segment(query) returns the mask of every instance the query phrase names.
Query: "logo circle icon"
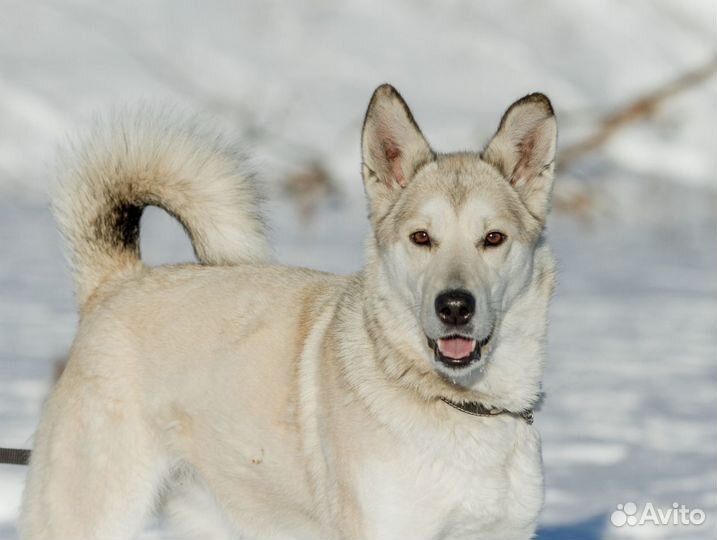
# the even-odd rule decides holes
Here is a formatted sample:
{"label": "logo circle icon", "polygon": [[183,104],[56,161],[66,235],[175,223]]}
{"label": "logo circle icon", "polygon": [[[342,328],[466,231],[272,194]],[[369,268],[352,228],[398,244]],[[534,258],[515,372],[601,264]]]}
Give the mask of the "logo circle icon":
{"label": "logo circle icon", "polygon": [[624,504],[617,504],[617,510],[612,513],[610,517],[610,520],[613,525],[617,527],[623,527],[627,522],[627,516],[624,510]]}
{"label": "logo circle icon", "polygon": [[610,517],[610,520],[613,525],[617,527],[621,527],[625,525],[633,526],[637,524],[638,520],[635,515],[637,512],[637,506],[634,502],[630,502],[623,504],[619,504],[616,506],[617,510],[612,513]]}

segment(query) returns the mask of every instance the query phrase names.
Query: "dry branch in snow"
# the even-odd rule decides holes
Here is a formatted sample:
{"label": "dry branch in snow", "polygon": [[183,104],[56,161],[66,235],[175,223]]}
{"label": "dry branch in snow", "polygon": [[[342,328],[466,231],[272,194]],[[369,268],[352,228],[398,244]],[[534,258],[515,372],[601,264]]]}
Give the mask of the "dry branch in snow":
{"label": "dry branch in snow", "polygon": [[625,126],[650,116],[668,99],[689,89],[708,79],[717,72],[717,55],[704,66],[684,74],[656,89],[643,95],[621,107],[611,114],[602,119],[593,133],[584,139],[568,146],[558,154],[557,169],[562,170],[570,164],[590,153],[603,145],[618,131]]}

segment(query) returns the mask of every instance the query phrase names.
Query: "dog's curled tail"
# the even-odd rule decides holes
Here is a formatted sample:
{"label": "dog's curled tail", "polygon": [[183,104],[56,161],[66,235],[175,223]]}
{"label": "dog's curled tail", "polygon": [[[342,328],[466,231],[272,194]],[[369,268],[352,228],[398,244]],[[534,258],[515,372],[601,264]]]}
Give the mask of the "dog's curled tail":
{"label": "dog's curled tail", "polygon": [[69,246],[69,258],[73,270],[78,303],[82,307],[98,286],[112,277],[133,273],[142,267],[139,243],[140,219],[145,206],[159,206],[178,220],[190,236],[196,256],[201,263],[217,265],[264,261],[270,256],[264,225],[260,217],[257,192],[241,158],[221,137],[204,130],[196,119],[180,119],[170,111],[156,111],[146,106],[98,122],[88,135],[61,152],[59,178],[52,199],[55,216],[61,232]]}

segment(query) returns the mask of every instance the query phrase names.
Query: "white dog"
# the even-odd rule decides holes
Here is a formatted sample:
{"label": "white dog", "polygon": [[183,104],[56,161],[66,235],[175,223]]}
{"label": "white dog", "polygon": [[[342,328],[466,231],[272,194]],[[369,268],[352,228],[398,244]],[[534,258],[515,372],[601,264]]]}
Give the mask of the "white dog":
{"label": "white dog", "polygon": [[[203,522],[190,525],[197,538],[226,537],[267,539],[531,539],[543,499],[540,445],[530,412],[539,395],[546,348],[546,312],[554,281],[553,261],[543,235],[552,187],[557,128],[551,104],[543,94],[527,95],[507,109],[496,134],[483,151],[442,154],[431,149],[397,90],[386,84],[375,91],[368,108],[362,133],[363,175],[373,229],[364,270],[348,277],[271,264],[251,181],[230,149],[189,122],[179,123],[145,111],[119,119],[95,133],[71,154],[54,201],[60,228],[69,244],[82,319],[67,368],[46,404],[31,461],[20,526],[23,538],[68,539],[131,538],[139,532],[168,486],[174,514],[182,519],[181,507],[198,507]],[[159,206],[177,218],[187,230],[201,264],[148,268],[139,259],[139,221],[146,205]]]}

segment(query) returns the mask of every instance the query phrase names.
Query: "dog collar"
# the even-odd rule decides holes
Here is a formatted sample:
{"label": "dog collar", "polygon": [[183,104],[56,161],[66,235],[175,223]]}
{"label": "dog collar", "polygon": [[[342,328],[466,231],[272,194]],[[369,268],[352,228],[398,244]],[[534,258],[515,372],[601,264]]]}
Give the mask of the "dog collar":
{"label": "dog collar", "polygon": [[462,412],[475,416],[495,416],[505,414],[517,418],[523,419],[528,425],[532,425],[534,420],[534,413],[533,409],[529,409],[519,412],[515,412],[499,408],[490,408],[478,402],[454,402],[441,396],[441,401],[454,408]]}

